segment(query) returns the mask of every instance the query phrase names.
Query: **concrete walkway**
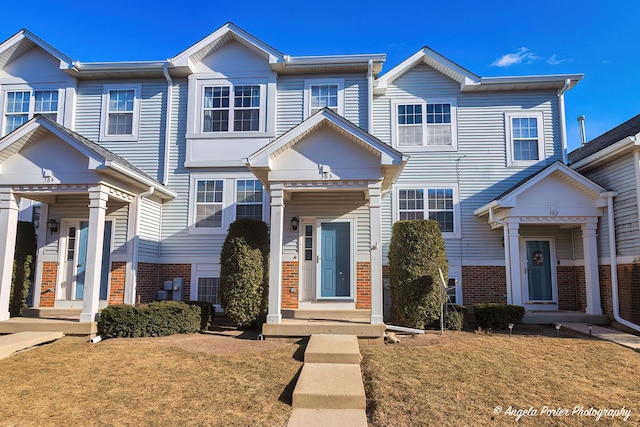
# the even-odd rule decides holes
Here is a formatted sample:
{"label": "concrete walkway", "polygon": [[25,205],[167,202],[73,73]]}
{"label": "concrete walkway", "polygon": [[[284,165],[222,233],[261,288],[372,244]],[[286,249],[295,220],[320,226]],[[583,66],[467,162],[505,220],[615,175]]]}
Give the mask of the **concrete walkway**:
{"label": "concrete walkway", "polygon": [[288,423],[288,427],[341,427],[345,426],[366,427],[366,400],[360,365],[361,358],[357,335],[311,335],[305,353],[305,362],[293,393],[292,403],[293,411]]}
{"label": "concrete walkway", "polygon": [[[593,337],[613,342],[640,352],[640,337],[638,336],[595,325],[591,325],[591,333]],[[561,323],[562,328],[568,329],[577,332],[587,335],[589,335],[589,324],[585,323]]]}
{"label": "concrete walkway", "polygon": [[0,359],[8,357],[15,352],[29,348],[34,346],[53,341],[63,337],[65,333],[59,332],[20,332],[12,334],[0,336]]}

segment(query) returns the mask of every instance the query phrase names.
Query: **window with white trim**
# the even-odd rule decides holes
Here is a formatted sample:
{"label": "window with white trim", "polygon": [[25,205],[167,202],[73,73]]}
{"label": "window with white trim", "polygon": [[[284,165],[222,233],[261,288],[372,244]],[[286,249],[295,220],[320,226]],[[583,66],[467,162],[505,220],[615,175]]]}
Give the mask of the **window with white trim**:
{"label": "window with white trim", "polygon": [[59,112],[59,90],[32,90],[23,90],[7,91],[5,96],[4,121],[4,134],[6,135],[19,127],[30,119],[36,114],[40,114],[45,116],[54,121],[57,121]]}
{"label": "window with white trim", "polygon": [[435,100],[427,102],[422,101],[416,102],[395,102],[393,106],[395,121],[395,145],[402,149],[424,147],[436,150],[455,150],[457,146],[456,102],[452,100],[441,101]]}
{"label": "window with white trim", "polygon": [[396,208],[396,220],[415,220],[428,219],[437,221],[442,232],[448,234],[459,234],[459,207],[457,191],[455,187],[444,186],[411,186],[405,185],[398,187],[396,193],[397,197]]}
{"label": "window with white trim", "polygon": [[196,180],[195,223],[195,228],[222,228],[223,189],[223,180]]}
{"label": "window with white trim", "polygon": [[220,303],[219,299],[220,281],[219,277],[198,277],[197,282],[198,301],[208,302],[214,305],[219,305]]}
{"label": "window with white trim", "polygon": [[103,93],[101,139],[107,141],[131,141],[137,139],[139,122],[139,109],[141,84],[128,86],[114,85],[105,85]]}
{"label": "window with white trim", "polygon": [[324,108],[328,108],[341,115],[344,115],[344,81],[340,79],[312,79],[305,81],[305,117],[311,116]]}
{"label": "window with white trim", "polygon": [[508,161],[509,165],[530,164],[535,163],[545,158],[543,130],[543,116],[541,112],[531,112],[527,113],[505,113],[505,123],[507,139],[507,145]]}
{"label": "window with white trim", "polygon": [[252,219],[261,221],[263,218],[263,197],[264,191],[262,183],[258,180],[236,180],[236,219]]}
{"label": "window with white trim", "polygon": [[202,133],[225,132],[256,132],[261,130],[261,85],[205,85],[203,89]]}

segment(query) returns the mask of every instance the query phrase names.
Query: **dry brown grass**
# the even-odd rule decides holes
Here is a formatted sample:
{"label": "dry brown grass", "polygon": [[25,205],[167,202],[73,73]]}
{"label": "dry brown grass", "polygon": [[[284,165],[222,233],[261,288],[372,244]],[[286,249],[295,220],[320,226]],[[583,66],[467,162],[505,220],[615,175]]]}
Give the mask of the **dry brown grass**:
{"label": "dry brown grass", "polygon": [[[640,425],[640,354],[612,343],[578,337],[561,338],[538,336],[475,335],[461,332],[442,337],[426,337],[421,340],[404,339],[401,345],[363,348],[363,370],[368,400],[370,424],[376,426],[395,426],[455,425],[464,426],[495,425]],[[510,405],[514,408],[525,409],[531,406],[540,413],[543,406],[572,409],[577,405],[598,408],[620,408],[624,406],[633,412],[626,424],[619,417],[614,421],[580,416],[552,417],[546,416],[524,417],[516,424],[514,417],[503,415]],[[498,405],[504,409],[502,414],[496,416],[493,411]]]}
{"label": "dry brown grass", "polygon": [[[55,343],[26,351],[0,361],[0,425],[37,426],[88,426],[92,425],[147,426],[153,425],[170,426],[194,425],[203,426],[285,426],[290,414],[291,384],[302,364],[298,360],[299,346],[292,343],[272,343],[242,340],[229,337],[195,335],[152,339],[112,339],[93,345],[79,339],[65,338]],[[236,348],[231,353],[226,347]]]}

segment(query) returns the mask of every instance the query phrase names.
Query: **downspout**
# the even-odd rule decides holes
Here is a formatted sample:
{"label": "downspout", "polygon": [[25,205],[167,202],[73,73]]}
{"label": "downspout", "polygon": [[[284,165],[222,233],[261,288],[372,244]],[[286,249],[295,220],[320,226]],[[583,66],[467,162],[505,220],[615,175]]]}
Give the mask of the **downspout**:
{"label": "downspout", "polygon": [[618,285],[617,266],[617,256],[615,234],[615,230],[613,204],[613,198],[618,194],[614,192],[601,193],[601,197],[607,197],[607,207],[609,235],[610,254],[612,293],[612,303],[614,320],[623,325],[640,332],[640,325],[631,322],[620,317],[619,310]]}
{"label": "downspout", "polygon": [[565,108],[564,95],[570,86],[571,80],[567,79],[564,84],[563,88],[558,91],[559,104],[560,116],[561,120],[560,133],[562,148],[562,159],[564,164],[568,164],[568,159],[566,133],[566,119]]}
{"label": "downspout", "polygon": [[367,81],[368,79],[368,122],[367,124],[368,132],[371,133],[373,132],[373,61],[370,59],[368,62]]}
{"label": "downspout", "polygon": [[489,208],[489,219],[490,223],[494,223],[501,224],[503,228],[503,236],[505,255],[505,270],[507,290],[507,302],[512,305],[512,284],[511,277],[510,248],[510,244],[507,225],[503,220],[499,220],[494,218],[493,207]]}
{"label": "downspout", "polygon": [[133,266],[132,271],[132,278],[131,282],[132,286],[131,293],[130,302],[133,306],[136,302],[137,280],[137,274],[139,258],[139,234],[141,213],[142,199],[154,194],[154,187],[150,187],[147,191],[140,194],[136,197],[136,206],[134,226],[133,245],[133,257],[132,262]]}
{"label": "downspout", "polygon": [[167,62],[162,66],[163,73],[167,81],[167,92],[166,111],[165,124],[164,147],[163,173],[162,178],[162,184],[166,186],[168,182],[169,170],[169,154],[170,144],[171,122],[171,116],[172,94],[173,82],[168,71],[169,62]]}

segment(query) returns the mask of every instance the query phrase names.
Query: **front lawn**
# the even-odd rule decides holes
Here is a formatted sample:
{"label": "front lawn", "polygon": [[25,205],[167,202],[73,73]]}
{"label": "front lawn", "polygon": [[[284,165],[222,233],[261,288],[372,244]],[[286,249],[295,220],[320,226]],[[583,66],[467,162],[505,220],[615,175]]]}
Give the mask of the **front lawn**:
{"label": "front lawn", "polygon": [[[462,332],[448,332],[443,336],[403,337],[401,345],[363,348],[363,367],[370,425],[399,427],[404,426],[537,425],[611,425],[612,421],[603,414],[598,423],[594,414],[587,416],[589,409],[630,409],[631,413],[626,425],[639,425],[640,414],[640,353],[611,343],[580,337],[525,336],[515,335],[510,338],[506,334],[484,335]],[[529,413],[516,423],[515,418],[518,410]],[[617,416],[612,424],[624,424],[621,416]],[[575,406],[584,407],[582,412],[573,413]],[[556,332],[549,327],[545,334],[552,335]]]}

